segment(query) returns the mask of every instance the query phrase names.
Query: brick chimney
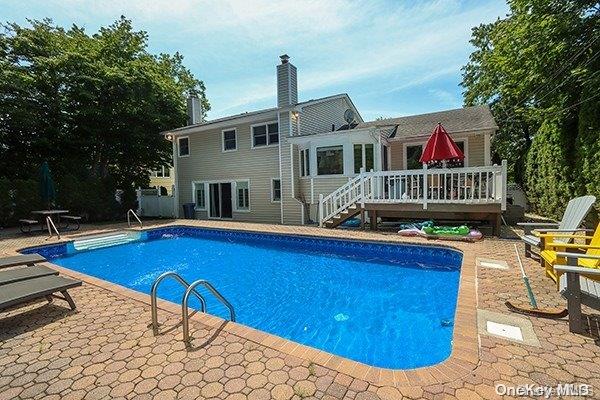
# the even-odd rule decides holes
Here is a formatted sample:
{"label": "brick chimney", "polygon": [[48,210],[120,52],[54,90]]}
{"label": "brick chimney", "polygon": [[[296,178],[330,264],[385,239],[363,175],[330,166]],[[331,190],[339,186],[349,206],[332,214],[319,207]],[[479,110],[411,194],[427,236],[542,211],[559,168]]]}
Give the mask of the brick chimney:
{"label": "brick chimney", "polygon": [[284,107],[294,105],[298,103],[297,86],[297,69],[289,61],[290,57],[286,54],[280,56],[281,62],[277,67],[277,107]]}

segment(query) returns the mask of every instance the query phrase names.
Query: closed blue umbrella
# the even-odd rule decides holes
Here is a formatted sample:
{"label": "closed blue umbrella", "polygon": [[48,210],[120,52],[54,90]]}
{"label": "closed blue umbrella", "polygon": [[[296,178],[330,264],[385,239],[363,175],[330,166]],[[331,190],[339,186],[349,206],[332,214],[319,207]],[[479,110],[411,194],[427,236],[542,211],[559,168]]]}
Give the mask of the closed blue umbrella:
{"label": "closed blue umbrella", "polygon": [[54,202],[56,195],[55,188],[50,171],[49,166],[47,161],[44,161],[40,168],[40,172],[39,176],[40,182],[40,196],[43,204],[49,207]]}

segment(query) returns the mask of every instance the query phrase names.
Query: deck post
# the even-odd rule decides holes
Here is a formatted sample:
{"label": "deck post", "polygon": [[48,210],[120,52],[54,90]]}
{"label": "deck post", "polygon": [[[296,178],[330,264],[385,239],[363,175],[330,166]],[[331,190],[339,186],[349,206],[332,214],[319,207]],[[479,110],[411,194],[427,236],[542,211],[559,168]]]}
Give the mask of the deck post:
{"label": "deck post", "polygon": [[321,192],[319,195],[319,226],[322,227],[323,227],[323,195]]}
{"label": "deck post", "polygon": [[427,164],[424,163],[423,166],[423,210],[427,210],[428,187],[427,174]]}
{"label": "deck post", "polygon": [[377,230],[377,211],[375,210],[369,210],[370,226],[370,230]]}
{"label": "deck post", "polygon": [[365,179],[364,177],[365,167],[361,167],[360,170],[360,180],[361,200],[361,206],[364,210],[365,202]]}

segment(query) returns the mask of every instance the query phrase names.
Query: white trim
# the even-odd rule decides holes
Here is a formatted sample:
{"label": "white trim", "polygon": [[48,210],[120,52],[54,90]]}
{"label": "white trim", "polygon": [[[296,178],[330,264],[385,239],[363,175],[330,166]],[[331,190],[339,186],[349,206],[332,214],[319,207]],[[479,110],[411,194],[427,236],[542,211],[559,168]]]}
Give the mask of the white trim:
{"label": "white trim", "polygon": [[[208,193],[207,186],[207,182],[203,181],[192,181],[192,197],[194,204],[194,210],[197,211],[207,211],[207,201],[208,203],[207,194]],[[197,201],[196,194],[197,190],[196,186],[202,185],[204,188],[204,208],[197,207]]]}
{"label": "white trim", "polygon": [[173,168],[174,168],[173,175],[174,180],[173,191],[173,214],[175,218],[179,218],[179,211],[180,207],[179,202],[179,193],[178,170],[177,166],[178,160],[176,156],[178,150],[176,140],[172,140],[172,146]]}
{"label": "white trim", "polygon": [[[274,177],[272,178],[271,179],[271,188],[270,199],[271,203],[281,203],[281,197],[282,192],[281,187],[281,178],[279,177]],[[275,180],[279,181],[280,189],[279,187],[280,195],[280,199],[278,200],[274,200],[274,181],[277,181]]]}
{"label": "white trim", "polygon": [[[238,151],[238,147],[237,128],[235,127],[231,128],[221,129],[221,145],[222,143],[221,149],[223,153]],[[233,149],[225,149],[225,138],[224,136],[225,132],[230,132],[233,131],[235,136],[235,148]]]}
{"label": "white trim", "polygon": [[491,137],[490,133],[485,133],[484,136],[484,165],[486,166],[490,166],[491,164]]}
{"label": "white trim", "polygon": [[[189,157],[191,153],[191,148],[190,144],[191,142],[189,138],[189,136],[180,136],[182,137],[177,137],[177,154],[179,158],[182,158]],[[180,141],[184,139],[187,139],[188,141],[188,154],[182,155],[181,152]]]}
{"label": "white trim", "polygon": [[[273,120],[272,121],[268,121],[254,124],[250,125],[250,139],[251,149],[259,149],[278,146],[281,141],[280,129],[279,120]],[[253,128],[258,126],[265,126],[266,134],[266,144],[257,146],[254,145],[254,135]],[[278,123],[278,143],[271,144],[269,139],[268,124]]]}
{"label": "white trim", "polygon": [[290,160],[291,178],[292,198],[295,198],[295,194],[294,175],[294,171],[293,146],[295,145],[291,144],[290,145],[290,155],[291,159]]}
{"label": "white trim", "polygon": [[[279,175],[281,180],[281,184],[282,200],[280,203],[280,221],[282,225],[284,223],[284,219],[283,194],[283,189],[282,168],[282,138],[280,133],[279,144],[278,142],[279,170]],[[278,126],[281,127],[280,113],[277,113],[277,118]]]}
{"label": "white trim", "polygon": [[[235,197],[233,200],[233,211],[238,212],[248,213],[252,211],[252,203],[250,193],[251,193],[250,184],[250,180],[249,178],[247,179],[237,179],[232,181],[232,185],[234,189]],[[237,183],[240,182],[247,182],[248,186],[248,208],[238,208],[238,190]]]}

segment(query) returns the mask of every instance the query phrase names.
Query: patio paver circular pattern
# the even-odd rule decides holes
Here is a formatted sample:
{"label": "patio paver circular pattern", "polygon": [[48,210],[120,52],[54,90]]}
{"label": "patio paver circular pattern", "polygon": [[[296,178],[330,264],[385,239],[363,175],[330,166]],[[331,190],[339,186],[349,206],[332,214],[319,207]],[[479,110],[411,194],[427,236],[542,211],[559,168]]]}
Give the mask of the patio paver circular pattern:
{"label": "patio paver circular pattern", "polygon": [[[339,371],[341,367],[322,365],[312,360],[293,356],[229,331],[226,327],[220,330],[193,319],[191,330],[194,340],[188,350],[183,343],[178,314],[161,311],[162,333],[155,337],[149,327],[150,311],[148,305],[121,293],[86,283],[71,292],[79,308],[73,313],[57,303],[38,302],[0,313],[0,399],[31,399],[144,398],[296,399],[305,398],[366,400],[412,398],[439,399],[496,399],[494,386],[501,383],[508,385],[532,384],[553,386],[559,383],[588,383],[594,387],[596,395],[600,395],[600,349],[593,337],[569,334],[566,320],[530,319],[542,347],[529,346],[489,336],[480,336],[479,361],[475,368],[444,384],[431,384],[427,374],[418,375],[424,384],[417,386],[376,385]],[[481,257],[505,259],[511,267],[507,270],[477,269],[477,308],[508,314],[503,303],[509,299],[525,304],[526,295],[521,283],[511,241],[488,239],[474,244],[457,243],[456,247]],[[196,225],[297,233],[404,241],[396,236],[368,232],[330,231],[313,228],[197,221]],[[526,268],[540,307],[563,307],[564,302],[536,263],[526,259]],[[46,243],[43,237],[20,237],[3,239],[0,243],[0,253],[8,255],[21,247]],[[90,233],[90,227],[83,227],[84,233]],[[401,372],[396,379],[403,380]]]}

